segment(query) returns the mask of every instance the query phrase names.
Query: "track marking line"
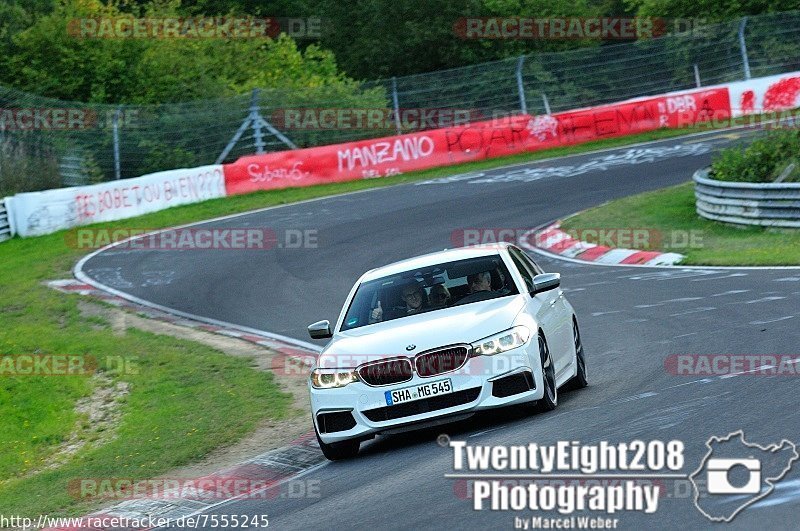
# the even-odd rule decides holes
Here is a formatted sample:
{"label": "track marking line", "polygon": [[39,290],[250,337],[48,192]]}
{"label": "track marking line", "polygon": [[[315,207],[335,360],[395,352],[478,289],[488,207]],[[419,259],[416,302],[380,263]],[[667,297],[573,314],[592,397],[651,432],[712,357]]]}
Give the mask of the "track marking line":
{"label": "track marking line", "polygon": [[[745,304],[754,304],[758,303],[769,302],[777,300],[782,300],[788,298],[784,296],[770,296],[768,297],[763,297],[763,298],[746,301],[742,302]],[[735,303],[730,303],[733,304],[737,304]]]}
{"label": "track marking line", "polygon": [[730,290],[725,292],[713,294],[712,293],[711,297],[717,297],[731,295],[745,293],[752,291],[750,290],[744,289],[746,290]]}
{"label": "track marking line", "polygon": [[663,390],[667,390],[685,386],[690,385],[692,385],[700,383],[709,383],[713,380],[706,378],[702,378],[704,379],[695,380],[678,384],[661,389]]}
{"label": "track marking line", "polygon": [[735,377],[746,374],[753,373],[763,370],[772,369],[777,367],[773,365],[765,365],[746,371],[742,371],[735,373],[728,374],[722,375],[718,377],[720,380],[727,379]]}
{"label": "track marking line", "polygon": [[499,427],[485,430],[468,435],[468,438],[471,438],[480,436],[489,433],[493,432],[498,431],[504,428],[505,426],[501,427]]}
{"label": "track marking line", "polygon": [[782,321],[794,318],[796,316],[784,316],[786,317],[782,317],[770,320],[760,321],[752,321],[748,324],[755,325],[761,325],[773,323]]}
{"label": "track marking line", "polygon": [[699,307],[701,308],[696,308],[668,315],[671,317],[675,317],[692,314],[697,313],[717,310],[717,307]]}
{"label": "track marking line", "polygon": [[649,391],[611,401],[610,404],[615,405],[629,402],[643,399],[659,395],[659,392]]}
{"label": "track marking line", "polygon": [[706,297],[685,297],[683,298],[670,299],[651,304],[647,304],[635,305],[634,308],[640,308],[638,309],[656,307],[661,306],[665,304],[671,303],[688,302],[702,300]]}
{"label": "track marking line", "polygon": [[732,274],[717,276],[713,276],[701,278],[693,279],[689,281],[693,282],[712,281],[716,280],[720,280],[730,278],[745,277],[749,275],[746,273],[730,273]]}

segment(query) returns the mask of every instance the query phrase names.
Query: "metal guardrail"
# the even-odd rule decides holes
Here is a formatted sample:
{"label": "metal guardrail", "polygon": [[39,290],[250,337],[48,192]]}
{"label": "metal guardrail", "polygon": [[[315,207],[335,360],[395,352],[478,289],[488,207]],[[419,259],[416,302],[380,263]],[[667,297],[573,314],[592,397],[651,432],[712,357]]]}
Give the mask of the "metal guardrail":
{"label": "metal guardrail", "polygon": [[703,218],[735,224],[778,227],[800,228],[800,183],[758,183],[721,181],[708,178],[709,168],[696,171],[692,178],[695,183],[696,211]]}
{"label": "metal guardrail", "polygon": [[0,242],[5,241],[13,237],[14,235],[10,211],[7,207],[7,200],[0,197]]}

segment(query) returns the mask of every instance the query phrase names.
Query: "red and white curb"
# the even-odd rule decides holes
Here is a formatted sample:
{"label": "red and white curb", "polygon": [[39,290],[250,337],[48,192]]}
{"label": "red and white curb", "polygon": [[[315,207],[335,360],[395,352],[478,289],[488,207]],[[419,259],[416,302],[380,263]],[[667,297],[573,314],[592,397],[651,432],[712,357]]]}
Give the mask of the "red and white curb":
{"label": "red and white curb", "polygon": [[[268,501],[287,497],[287,488],[283,486],[327,462],[319,449],[315,436],[312,432],[295,440],[288,446],[271,451],[239,464],[197,479],[185,480],[191,487],[188,491],[184,488],[182,497],[143,498],[131,499],[81,518],[79,524],[66,527],[51,527],[46,529],[52,531],[69,531],[107,529],[111,527],[98,527],[96,522],[117,522],[115,530],[140,530],[157,528],[167,521],[172,525],[181,518],[195,517],[211,509],[233,501],[242,499]],[[126,522],[155,523],[155,525],[136,527],[126,527]]]}
{"label": "red and white curb", "polygon": [[[83,517],[80,525],[69,527],[52,527],[46,529],[64,531],[96,529],[94,522],[116,518],[120,521],[139,522],[170,518],[173,522],[178,518],[198,515],[214,507],[239,499],[267,500],[284,496],[280,486],[328,462],[319,449],[315,434],[312,430],[284,447],[270,451],[232,467],[191,481],[193,485],[210,485],[205,493],[201,487],[179,497],[166,498],[147,497],[125,500],[111,507]],[[213,325],[173,315],[167,312],[141,305],[74,279],[47,281],[48,286],[59,291],[93,297],[112,305],[134,311],[141,316],[178,325],[236,338],[266,347],[278,353],[273,362],[275,366],[286,367],[290,358],[295,369],[310,368],[318,353],[277,339],[222,326]],[[233,482],[236,486],[234,496],[224,490],[226,485]]]}
{"label": "red and white curb", "polygon": [[560,222],[556,222],[543,229],[532,231],[522,237],[520,244],[529,249],[542,251],[548,254],[577,261],[610,265],[672,266],[677,264],[686,257],[678,253],[665,253],[658,251],[649,251],[615,248],[590,243],[575,239],[560,229]]}

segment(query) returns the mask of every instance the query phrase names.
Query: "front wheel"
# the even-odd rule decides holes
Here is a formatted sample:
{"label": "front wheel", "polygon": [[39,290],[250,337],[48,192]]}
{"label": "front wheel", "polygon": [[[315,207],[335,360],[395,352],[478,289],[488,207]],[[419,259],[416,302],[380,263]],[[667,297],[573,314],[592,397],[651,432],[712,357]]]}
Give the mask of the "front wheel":
{"label": "front wheel", "polygon": [[555,375],[555,370],[550,351],[543,333],[540,332],[538,337],[544,390],[543,397],[537,402],[537,409],[541,412],[551,411],[557,407],[558,392]]}
{"label": "front wheel", "polygon": [[315,428],[315,433],[321,450],[323,454],[328,460],[335,461],[353,458],[358,454],[360,446],[360,441],[357,439],[331,443],[327,443],[323,442]]}
{"label": "front wheel", "polygon": [[568,384],[568,388],[573,390],[583,388],[588,385],[588,381],[586,373],[586,367],[584,350],[577,321],[573,321],[573,336],[576,355],[576,360],[577,368],[576,375],[569,380]]}

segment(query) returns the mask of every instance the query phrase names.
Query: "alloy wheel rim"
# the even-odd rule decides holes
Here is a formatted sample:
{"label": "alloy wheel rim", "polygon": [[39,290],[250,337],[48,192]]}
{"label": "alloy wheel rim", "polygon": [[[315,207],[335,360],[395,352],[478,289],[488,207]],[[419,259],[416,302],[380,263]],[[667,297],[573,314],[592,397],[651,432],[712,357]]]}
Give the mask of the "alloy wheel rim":
{"label": "alloy wheel rim", "polygon": [[540,349],[543,355],[542,363],[543,369],[543,375],[545,383],[545,391],[547,394],[550,401],[555,402],[556,398],[556,393],[554,371],[552,360],[549,350],[549,348],[545,340],[541,336],[539,337]]}
{"label": "alloy wheel rim", "polygon": [[577,327],[578,326],[574,326],[574,338],[576,354],[578,364],[581,371],[585,373],[585,361],[583,355],[583,349],[579,331]]}

